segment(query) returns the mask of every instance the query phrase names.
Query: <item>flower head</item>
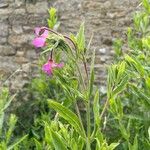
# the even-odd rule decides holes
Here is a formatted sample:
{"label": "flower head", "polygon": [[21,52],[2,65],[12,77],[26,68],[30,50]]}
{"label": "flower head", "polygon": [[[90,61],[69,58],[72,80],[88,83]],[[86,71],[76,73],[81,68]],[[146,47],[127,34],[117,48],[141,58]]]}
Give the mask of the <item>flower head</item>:
{"label": "flower head", "polygon": [[46,27],[36,27],[34,31],[35,32],[35,36],[36,36],[32,42],[33,45],[37,48],[44,47],[46,42],[46,38],[48,37],[48,30],[46,30]]}
{"label": "flower head", "polygon": [[54,68],[61,68],[65,65],[63,63],[59,63],[59,64],[56,63],[52,60],[48,60],[48,62],[47,63],[43,65],[42,69],[47,75],[51,76]]}

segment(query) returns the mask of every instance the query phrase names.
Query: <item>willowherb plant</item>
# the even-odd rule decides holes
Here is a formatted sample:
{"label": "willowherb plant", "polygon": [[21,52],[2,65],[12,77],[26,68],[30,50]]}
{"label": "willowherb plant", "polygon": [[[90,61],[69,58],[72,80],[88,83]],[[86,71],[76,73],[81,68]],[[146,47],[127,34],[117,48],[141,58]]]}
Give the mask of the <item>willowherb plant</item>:
{"label": "willowherb plant", "polygon": [[[95,52],[94,50],[91,63],[90,72],[88,72],[86,56],[89,49],[86,47],[84,31],[84,22],[80,27],[79,31],[76,36],[72,34],[69,36],[63,35],[50,28],[44,27],[39,28],[35,28],[35,38],[32,43],[35,47],[44,49],[40,53],[46,57],[47,61],[42,68],[43,72],[50,78],[57,81],[57,83],[63,90],[65,99],[60,103],[56,102],[56,100],[48,100],[48,104],[50,108],[52,108],[57,112],[53,122],[50,125],[48,124],[45,125],[45,138],[47,145],[50,149],[85,149],[89,150],[93,147],[98,150],[103,149],[107,149],[112,150],[119,144],[118,142],[109,144],[107,142],[101,131],[102,118],[105,111],[105,106],[100,114],[99,93],[98,88],[94,88],[94,66]],[[83,103],[86,111],[86,124],[82,122],[84,118],[81,117],[80,110],[78,106],[78,102]],[[92,127],[91,120],[91,116],[92,112],[94,115],[94,127]],[[68,125],[61,123],[61,118],[67,121]],[[36,145],[39,146],[37,139],[36,141]],[[85,68],[81,70],[81,65]],[[60,61],[64,61],[64,63],[60,63]],[[68,126],[65,130],[64,126]],[[65,59],[60,59],[64,57],[65,55]],[[72,109],[73,106],[76,109]],[[55,62],[57,59],[58,63]],[[50,15],[55,15],[54,13]]]}
{"label": "willowherb plant", "polygon": [[[107,86],[107,93],[106,100],[103,105],[100,105],[100,92],[98,88],[94,86],[94,68],[95,52],[94,50],[91,59],[90,71],[88,71],[87,64],[87,56],[89,48],[86,44],[84,32],[84,23],[81,25],[77,35],[66,36],[59,33],[53,29],[57,23],[56,10],[53,8],[49,11],[50,15],[48,22],[50,28],[46,27],[41,27],[35,28],[35,38],[33,41],[33,45],[38,48],[41,48],[41,56],[43,65],[41,70],[46,74],[47,78],[54,81],[59,87],[63,93],[62,97],[59,97],[59,103],[57,98],[48,100],[48,106],[57,112],[51,122],[43,121],[45,133],[43,141],[41,143],[36,137],[34,140],[37,149],[47,148],[48,149],[65,150],[69,149],[74,150],[82,150],[86,149],[89,150],[93,149],[98,150],[111,150],[116,149],[120,150],[124,149],[135,150],[142,149],[146,150],[150,148],[150,113],[149,109],[150,103],[150,71],[149,67],[150,55],[149,51],[150,45],[149,38],[150,40],[149,29],[150,5],[149,0],[143,0],[142,3],[145,8],[141,11],[134,14],[134,28],[128,28],[127,35],[127,51],[126,53],[122,51],[123,40],[119,39],[114,44],[116,62],[108,67]],[[82,110],[80,109],[79,104],[83,105],[85,113],[81,113]],[[92,118],[94,118],[94,123],[92,122]]]}

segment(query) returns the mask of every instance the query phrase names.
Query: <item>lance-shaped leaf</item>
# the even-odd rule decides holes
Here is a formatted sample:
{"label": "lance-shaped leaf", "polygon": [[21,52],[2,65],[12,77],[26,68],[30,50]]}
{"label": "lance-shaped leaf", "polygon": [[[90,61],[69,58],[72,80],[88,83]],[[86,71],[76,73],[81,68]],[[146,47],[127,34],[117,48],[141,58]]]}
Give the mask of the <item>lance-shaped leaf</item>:
{"label": "lance-shaped leaf", "polygon": [[111,143],[108,147],[109,150],[113,150],[121,143]]}
{"label": "lance-shaped leaf", "polygon": [[88,95],[88,99],[90,99],[90,95],[92,95],[93,88],[94,82],[94,69],[95,55],[95,51],[94,49],[93,53],[91,65],[90,72],[90,78],[89,82]]}
{"label": "lance-shaped leaf", "polygon": [[125,72],[126,66],[126,62],[124,61],[122,61],[119,66],[118,69],[117,80],[120,81],[122,77]]}
{"label": "lance-shaped leaf", "polygon": [[128,76],[127,75],[125,76],[124,77],[121,82],[117,85],[113,91],[113,95],[114,97],[117,93],[118,94],[123,91],[125,87],[128,82]]}
{"label": "lance-shaped leaf", "polygon": [[54,146],[56,150],[67,150],[66,146],[63,140],[62,139],[62,138],[58,133],[51,130],[52,140]]}
{"label": "lance-shaped leaf", "polygon": [[36,150],[42,150],[42,145],[39,141],[34,138],[34,142],[36,147]]}
{"label": "lance-shaped leaf", "polygon": [[83,22],[80,26],[80,28],[78,33],[76,37],[77,44],[79,51],[84,51],[85,47],[85,41],[84,28],[84,24]]}
{"label": "lance-shaped leaf", "polygon": [[99,109],[99,90],[97,90],[97,91],[94,98],[93,110],[94,114],[95,123],[98,127],[100,123],[100,118],[99,111],[100,107]]}
{"label": "lance-shaped leaf", "polygon": [[144,76],[145,71],[143,67],[138,60],[137,61],[135,57],[133,58],[128,55],[125,55],[125,60],[139,72],[141,76]]}
{"label": "lance-shaped leaf", "polygon": [[147,101],[147,105],[150,105],[150,99],[149,95],[143,92],[143,91],[136,87],[136,85],[132,84],[129,85],[131,86],[133,90],[133,94],[134,92],[136,96],[144,100],[145,100],[146,103]]}
{"label": "lance-shaped leaf", "polygon": [[48,100],[48,104],[50,108],[53,108],[57,113],[58,111],[58,114],[62,117],[67,121],[68,121],[69,124],[74,127],[75,130],[83,137],[85,137],[85,133],[84,129],[83,129],[78,117],[77,116],[76,114],[75,114],[66,107],[54,101],[50,100]]}
{"label": "lance-shaped leaf", "polygon": [[12,150],[22,142],[29,136],[27,135],[24,136],[20,139],[18,140],[13,144],[8,147],[7,150]]}

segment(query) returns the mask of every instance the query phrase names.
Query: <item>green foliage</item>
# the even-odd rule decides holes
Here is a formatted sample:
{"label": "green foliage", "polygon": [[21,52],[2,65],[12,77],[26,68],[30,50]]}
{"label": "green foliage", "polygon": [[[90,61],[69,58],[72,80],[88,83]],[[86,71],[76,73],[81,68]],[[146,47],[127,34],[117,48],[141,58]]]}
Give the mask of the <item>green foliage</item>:
{"label": "green foliage", "polygon": [[117,57],[121,56],[122,52],[122,44],[123,46],[122,40],[118,39],[114,41],[113,45],[115,53],[115,54]]}
{"label": "green foliage", "polygon": [[[52,59],[54,59],[58,62],[62,60],[66,63],[62,69],[54,69],[52,76],[48,77],[42,73],[41,73],[40,77],[33,80],[29,90],[34,91],[32,99],[36,99],[36,102],[32,104],[38,108],[38,114],[35,115],[34,123],[30,129],[30,137],[24,136],[19,140],[16,141],[11,139],[17,120],[16,116],[11,115],[8,124],[8,128],[4,134],[3,130],[4,118],[4,111],[10,103],[8,100],[9,95],[7,89],[3,90],[0,96],[0,118],[0,131],[5,135],[1,137],[0,148],[3,149],[17,149],[21,148],[43,150],[41,149],[60,150],[115,150],[136,150],[141,149],[146,150],[150,149],[150,66],[150,56],[149,52],[150,48],[150,35],[149,28],[150,6],[149,0],[143,0],[142,3],[145,9],[134,14],[134,28],[128,28],[127,33],[127,42],[120,39],[114,42],[115,58],[115,62],[108,67],[107,82],[107,90],[106,94],[102,95],[94,83],[95,77],[94,69],[95,51],[93,51],[93,55],[89,57],[91,61],[90,70],[87,67],[87,56],[90,44],[86,45],[84,29],[84,23],[81,25],[77,35],[65,36],[52,30],[47,40],[47,47],[41,52],[40,63],[40,68],[48,55],[54,54]],[[48,24],[51,29],[55,29],[57,25],[56,9],[52,8],[49,11],[50,16],[48,20]],[[127,48],[126,52],[122,51],[124,43]]]}
{"label": "green foliage", "polygon": [[51,100],[48,101],[49,107],[50,107],[54,109],[54,110],[58,112],[58,114],[70,123],[70,125],[72,125],[77,132],[83,137],[84,137],[84,133],[85,134],[80,121],[76,115],[68,109],[60,104]]}
{"label": "green foliage", "polygon": [[80,26],[79,32],[78,33],[76,37],[76,41],[79,52],[81,52],[82,50],[82,53],[85,49],[85,41],[84,28],[84,24],[83,22]]}
{"label": "green foliage", "polygon": [[[7,124],[4,122],[5,116],[5,111],[8,107],[13,99],[14,99],[15,95],[11,96],[9,94],[8,88],[2,88],[1,92],[0,93],[0,149],[5,150],[11,150],[16,148],[16,149],[18,148],[20,143],[28,136],[26,135],[23,137],[15,141],[14,141],[12,136],[14,131],[17,120],[17,117],[13,114],[11,114],[9,118],[7,120]],[[7,125],[7,129],[5,126]]]}
{"label": "green foliage", "polygon": [[[150,122],[150,118],[149,116],[150,112],[149,97],[150,99],[149,90],[149,80],[150,70],[148,69],[150,57],[149,52],[149,41],[148,43],[149,35],[149,11],[150,5],[148,0],[143,0],[142,4],[143,3],[145,10],[136,13],[134,17],[134,23],[135,29],[128,28],[127,34],[128,42],[128,49],[127,54],[123,53],[121,54],[121,58],[116,60],[116,64],[108,69],[108,94],[110,98],[110,115],[109,119],[115,118],[114,123],[109,126],[109,122],[108,125],[109,127],[114,128],[115,125],[117,130],[116,136],[120,131],[120,135],[113,138],[114,139],[118,139],[124,138],[118,148],[121,149],[126,149],[133,150],[142,149],[146,150],[150,148],[148,137],[148,130]],[[114,92],[116,88],[121,84],[122,82],[122,86],[115,92]],[[118,79],[121,79],[120,83]]]}
{"label": "green foliage", "polygon": [[49,19],[47,19],[48,25],[49,28],[57,30],[60,24],[57,20],[57,14],[56,16],[57,10],[56,9],[52,7],[53,8],[51,8],[48,10],[49,14]]}

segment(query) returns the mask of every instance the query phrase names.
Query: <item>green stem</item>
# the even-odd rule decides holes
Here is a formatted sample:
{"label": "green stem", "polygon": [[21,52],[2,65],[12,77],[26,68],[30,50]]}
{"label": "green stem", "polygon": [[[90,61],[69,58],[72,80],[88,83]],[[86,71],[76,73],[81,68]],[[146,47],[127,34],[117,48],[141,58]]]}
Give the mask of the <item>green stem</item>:
{"label": "green stem", "polygon": [[83,124],[81,117],[81,116],[78,105],[76,104],[78,103],[75,103],[76,111],[81,124],[82,128],[83,132],[84,130],[85,138],[86,138],[85,130]]}
{"label": "green stem", "polygon": [[87,145],[86,149],[89,150],[91,150],[90,142],[91,144],[90,140],[91,132],[91,127],[90,114],[90,101],[88,101],[86,109],[87,110],[86,114],[87,118]]}
{"label": "green stem", "polygon": [[65,35],[63,35],[57,32],[52,29],[44,27],[45,28],[40,29],[43,30],[47,30],[57,35],[62,36],[66,39],[70,40],[70,41],[73,45],[76,50],[76,45],[75,44],[71,38]]}
{"label": "green stem", "polygon": [[85,90],[86,90],[86,86],[81,72],[78,64],[76,63],[77,68],[80,76],[80,81],[81,79],[84,89]]}
{"label": "green stem", "polygon": [[84,55],[82,55],[83,59],[84,68],[86,73],[87,79],[88,80],[89,80],[87,67],[87,63],[86,59]]}
{"label": "green stem", "polygon": [[[91,122],[90,117],[91,119],[90,110],[90,99],[89,97],[86,107],[86,109],[87,113],[86,111],[87,125],[87,143],[86,148],[87,150],[91,150],[91,138],[90,140],[91,134]],[[87,78],[87,80],[89,80],[87,68],[86,58],[85,58],[83,54],[82,57],[84,59],[82,59],[84,66],[85,71]]]}
{"label": "green stem", "polygon": [[109,104],[109,99],[107,99],[105,103],[102,111],[100,117],[101,120]]}

